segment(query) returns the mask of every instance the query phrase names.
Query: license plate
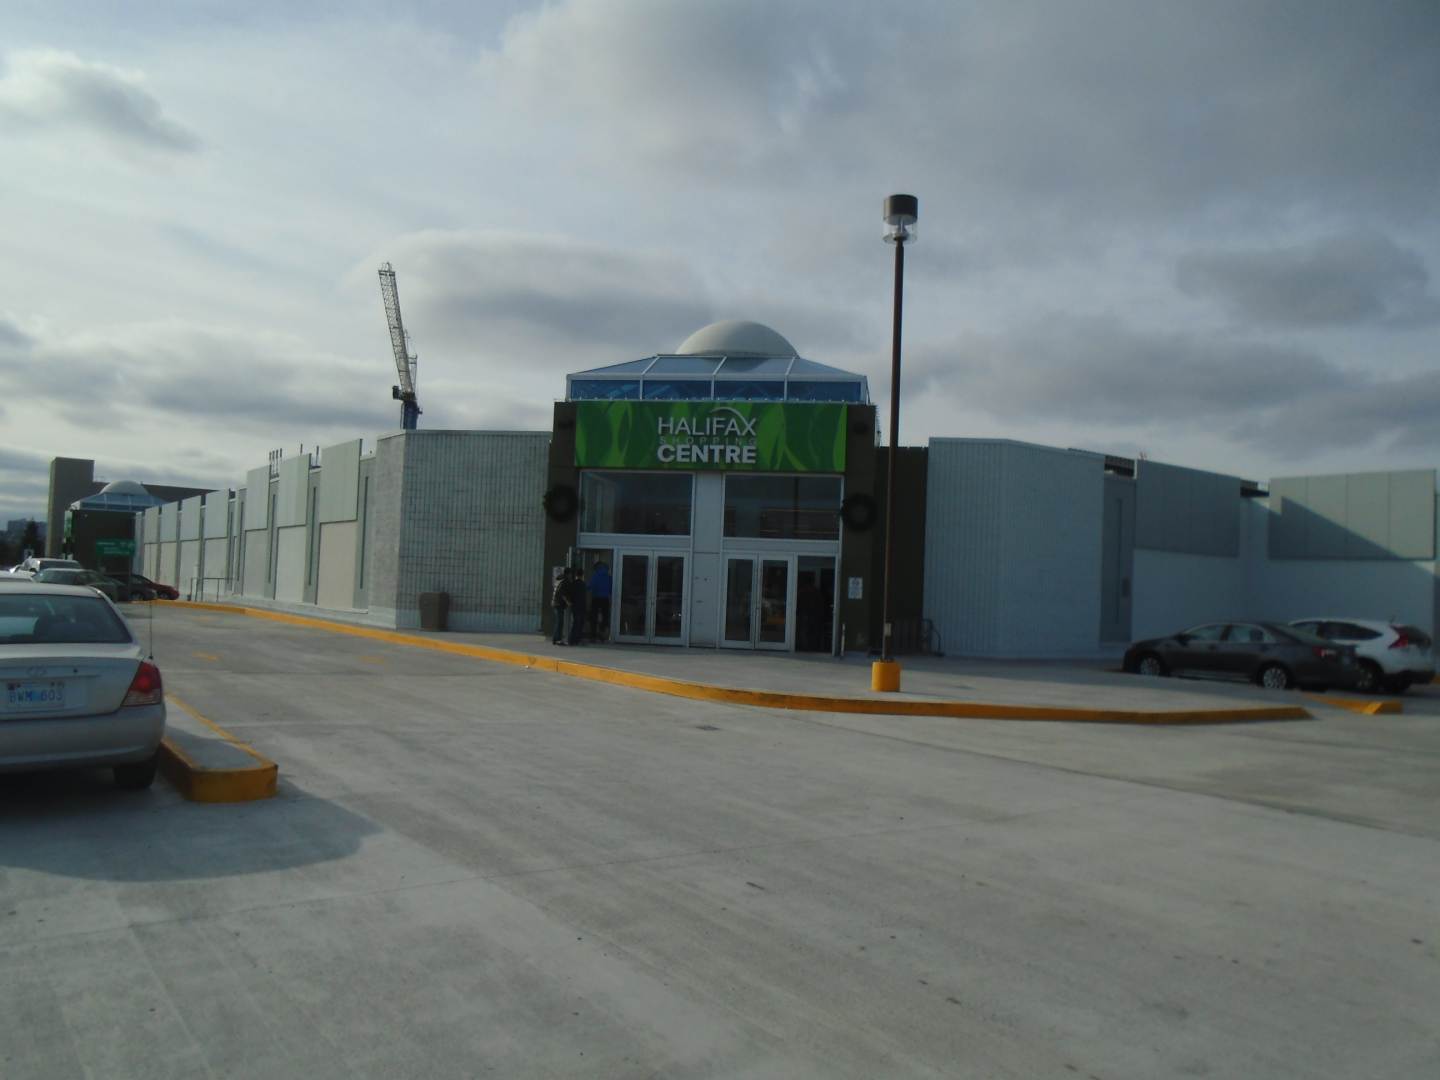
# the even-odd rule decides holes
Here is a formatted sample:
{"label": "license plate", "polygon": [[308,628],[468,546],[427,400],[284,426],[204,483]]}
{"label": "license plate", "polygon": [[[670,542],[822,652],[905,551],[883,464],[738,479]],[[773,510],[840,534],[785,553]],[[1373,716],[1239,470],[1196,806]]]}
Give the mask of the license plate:
{"label": "license plate", "polygon": [[66,707],[66,685],[64,681],[31,681],[6,683],[6,703],[8,708],[19,711],[26,710],[45,710],[62,709]]}

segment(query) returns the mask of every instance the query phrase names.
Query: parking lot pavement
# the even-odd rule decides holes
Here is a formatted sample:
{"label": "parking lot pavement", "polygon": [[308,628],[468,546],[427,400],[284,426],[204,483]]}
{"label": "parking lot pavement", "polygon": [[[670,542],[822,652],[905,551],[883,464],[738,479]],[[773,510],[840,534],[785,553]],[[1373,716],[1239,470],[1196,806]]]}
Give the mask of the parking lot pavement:
{"label": "parking lot pavement", "polygon": [[1433,781],[1440,723],[1425,713],[1225,727],[1157,729],[794,713],[685,701],[388,644],[219,614],[156,611],[155,648],[170,689],[281,765],[280,797],[236,807],[185,804],[164,786],[135,797],[89,777],[29,777],[0,790],[0,1076],[570,1076],[1417,1077],[1440,1071],[1433,1003],[1440,988],[1440,794]]}

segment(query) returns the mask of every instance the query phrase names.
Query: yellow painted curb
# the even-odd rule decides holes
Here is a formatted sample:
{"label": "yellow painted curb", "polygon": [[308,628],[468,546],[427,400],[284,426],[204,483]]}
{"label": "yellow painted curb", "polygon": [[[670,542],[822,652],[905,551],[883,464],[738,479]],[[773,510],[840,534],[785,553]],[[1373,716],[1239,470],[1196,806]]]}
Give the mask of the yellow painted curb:
{"label": "yellow painted curb", "polygon": [[1327,695],[1306,694],[1314,700],[1365,715],[1396,715],[1404,713],[1402,702],[1392,700],[1380,701],[1332,697]]}
{"label": "yellow painted curb", "polygon": [[927,716],[972,719],[997,719],[1169,725],[1226,723],[1258,720],[1309,719],[1312,715],[1301,706],[1264,706],[1193,710],[1112,710],[994,704],[954,701],[912,701],[837,697],[723,687],[677,679],[618,670],[551,657],[458,642],[244,606],[184,601],[169,601],[175,607],[224,612],[501,663],[689,699],[772,708],[857,714]]}
{"label": "yellow painted curb", "polygon": [[201,766],[176,743],[167,737],[161,743],[160,767],[162,772],[188,801],[210,803],[235,803],[272,798],[277,792],[278,765],[202,715],[176,696],[166,693],[166,700],[212,730],[225,741],[255,759],[255,765],[238,768],[215,769]]}

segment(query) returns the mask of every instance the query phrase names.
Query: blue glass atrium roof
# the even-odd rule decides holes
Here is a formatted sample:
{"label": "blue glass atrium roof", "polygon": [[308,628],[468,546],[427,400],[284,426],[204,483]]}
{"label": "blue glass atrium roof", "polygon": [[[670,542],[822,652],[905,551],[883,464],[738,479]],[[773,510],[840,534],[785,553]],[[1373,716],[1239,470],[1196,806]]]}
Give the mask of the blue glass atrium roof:
{"label": "blue glass atrium roof", "polygon": [[869,403],[867,377],[798,357],[777,357],[659,354],[653,357],[568,374],[566,400],[756,400]]}

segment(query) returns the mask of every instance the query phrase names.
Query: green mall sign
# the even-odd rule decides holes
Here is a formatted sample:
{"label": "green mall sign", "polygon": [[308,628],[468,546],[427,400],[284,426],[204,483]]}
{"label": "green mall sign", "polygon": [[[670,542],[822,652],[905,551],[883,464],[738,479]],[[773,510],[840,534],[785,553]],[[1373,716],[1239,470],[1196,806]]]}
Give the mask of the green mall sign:
{"label": "green mall sign", "polygon": [[698,401],[688,402],[612,401],[576,403],[575,464],[583,468],[654,469],[791,472],[843,472],[845,468],[846,406],[842,404]]}

